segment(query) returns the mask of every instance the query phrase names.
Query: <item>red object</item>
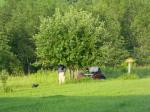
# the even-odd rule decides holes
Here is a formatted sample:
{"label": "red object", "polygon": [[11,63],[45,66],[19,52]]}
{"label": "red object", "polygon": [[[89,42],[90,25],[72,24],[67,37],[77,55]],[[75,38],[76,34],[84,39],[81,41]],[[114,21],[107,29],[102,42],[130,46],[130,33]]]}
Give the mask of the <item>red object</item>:
{"label": "red object", "polygon": [[93,73],[92,75],[90,74],[91,75],[86,75],[83,73],[79,73],[77,79],[80,79],[84,77],[90,77],[94,79],[106,79],[106,78],[103,74],[98,72],[99,73]]}

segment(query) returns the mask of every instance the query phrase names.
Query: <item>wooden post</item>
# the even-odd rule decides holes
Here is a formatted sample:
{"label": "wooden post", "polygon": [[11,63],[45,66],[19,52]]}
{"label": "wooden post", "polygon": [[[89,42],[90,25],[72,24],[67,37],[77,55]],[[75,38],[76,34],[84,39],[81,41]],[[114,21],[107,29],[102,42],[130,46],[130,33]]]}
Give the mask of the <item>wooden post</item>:
{"label": "wooden post", "polygon": [[128,74],[132,73],[131,72],[131,69],[132,63],[135,61],[131,58],[128,58],[126,61],[127,64],[128,62]]}
{"label": "wooden post", "polygon": [[130,75],[131,71],[131,63],[128,63],[128,72]]}

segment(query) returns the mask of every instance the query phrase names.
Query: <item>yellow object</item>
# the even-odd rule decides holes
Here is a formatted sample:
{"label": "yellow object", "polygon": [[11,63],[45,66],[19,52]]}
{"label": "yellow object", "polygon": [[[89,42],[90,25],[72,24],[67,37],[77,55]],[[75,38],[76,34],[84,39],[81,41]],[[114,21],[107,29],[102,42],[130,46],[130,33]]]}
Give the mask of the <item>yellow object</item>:
{"label": "yellow object", "polygon": [[131,72],[131,68],[132,64],[134,61],[134,59],[132,58],[128,58],[128,60],[127,58],[125,62],[128,63],[128,72],[130,75]]}
{"label": "yellow object", "polygon": [[133,63],[134,61],[134,59],[132,58],[128,58],[128,60],[127,58],[125,62],[129,63]]}

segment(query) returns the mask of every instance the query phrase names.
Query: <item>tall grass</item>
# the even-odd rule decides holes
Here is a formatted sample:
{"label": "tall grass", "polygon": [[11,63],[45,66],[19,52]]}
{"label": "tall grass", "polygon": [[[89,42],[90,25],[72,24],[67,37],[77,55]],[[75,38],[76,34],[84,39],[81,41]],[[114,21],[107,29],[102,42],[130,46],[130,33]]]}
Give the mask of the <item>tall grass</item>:
{"label": "tall grass", "polygon": [[[31,88],[33,83],[37,83],[41,86],[44,86],[49,85],[47,86],[56,85],[57,83],[57,76],[56,72],[48,71],[40,71],[34,74],[25,75],[17,76],[9,76],[8,80],[7,81],[7,86],[13,90],[14,91],[20,90],[28,88]],[[0,83],[0,92],[2,89],[2,83]]]}
{"label": "tall grass", "polygon": [[137,67],[133,68],[133,73],[137,74],[138,76],[142,78],[146,77],[150,77],[150,66],[146,66],[142,67]]}
{"label": "tall grass", "polygon": [[[105,67],[107,68],[101,68],[103,73],[105,74],[107,78],[115,78],[119,77],[124,74],[127,74],[127,67],[117,68],[109,67]],[[133,66],[131,72],[131,74],[135,74],[141,78],[150,77],[150,66],[140,67]]]}
{"label": "tall grass", "polygon": [[[27,75],[13,76],[9,76],[8,80],[7,81],[7,86],[13,90],[14,91],[22,90],[23,89],[32,88],[32,84],[34,83],[38,83],[40,87],[51,87],[58,86],[58,76],[57,71],[42,71],[42,70],[32,74]],[[127,74],[127,70],[123,68],[112,68],[106,67],[108,68],[101,68],[102,71],[107,78],[107,80],[110,79],[118,79],[116,80],[125,79],[134,79],[148,77],[150,76],[150,68],[148,67],[134,67],[132,70],[132,74],[130,75],[124,75]],[[66,84],[75,83],[83,83],[87,82],[96,81],[89,78],[84,78],[80,80],[70,80],[69,76],[69,72],[66,72]],[[2,84],[0,80],[0,91],[2,91]]]}

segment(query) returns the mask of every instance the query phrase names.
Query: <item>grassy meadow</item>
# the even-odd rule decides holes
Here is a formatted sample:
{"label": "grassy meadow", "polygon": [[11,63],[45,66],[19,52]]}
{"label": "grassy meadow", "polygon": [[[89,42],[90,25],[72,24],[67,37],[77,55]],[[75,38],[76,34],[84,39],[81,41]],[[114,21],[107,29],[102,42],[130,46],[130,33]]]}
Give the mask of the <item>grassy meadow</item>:
{"label": "grassy meadow", "polygon": [[4,0],[0,0],[0,7],[2,7],[5,3],[5,1]]}
{"label": "grassy meadow", "polygon": [[[150,31],[150,0],[0,0],[0,112],[150,112]],[[106,77],[106,80],[96,80],[85,77],[80,80],[74,79],[70,79],[69,71],[66,72],[66,84],[58,85],[58,74],[56,70],[58,64],[63,64],[72,71],[76,70],[77,67],[84,67],[80,69],[88,73],[88,70],[83,70],[90,66],[100,66],[101,70]],[[33,89],[33,84],[39,84],[39,86]],[[128,67],[130,68],[131,65],[131,74],[128,74]]]}
{"label": "grassy meadow", "polygon": [[[150,78],[146,76],[147,77],[131,79],[130,78],[125,80],[120,78],[114,78],[115,74],[110,75],[109,73],[107,76],[107,80],[99,80],[83,79],[79,81],[70,81],[68,76],[67,81],[65,85],[59,85],[57,81],[57,72],[46,72],[42,71],[35,74],[28,76],[23,76],[9,77],[7,85],[11,90],[10,92],[3,92],[2,88],[2,84],[0,84],[0,112],[67,112],[65,111],[74,112],[130,112],[149,112],[150,108],[149,104],[150,102]],[[32,88],[32,83],[39,83],[39,88]]]}

